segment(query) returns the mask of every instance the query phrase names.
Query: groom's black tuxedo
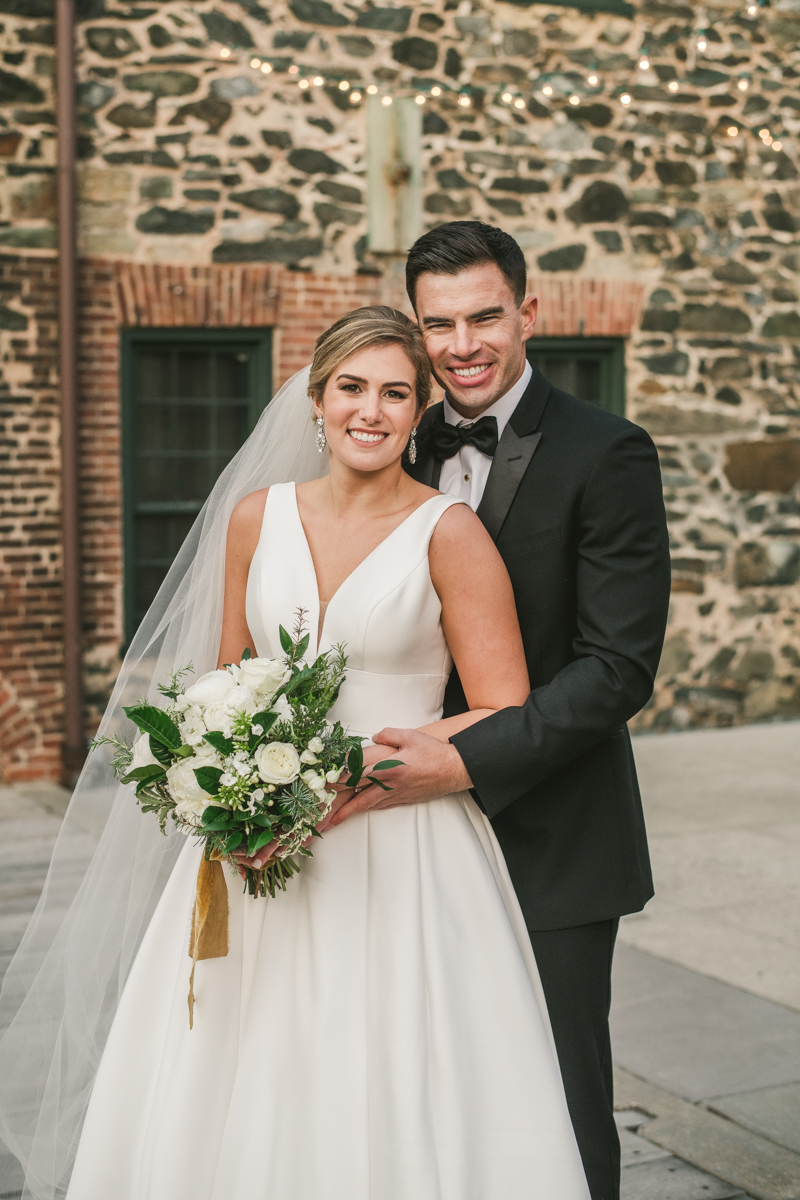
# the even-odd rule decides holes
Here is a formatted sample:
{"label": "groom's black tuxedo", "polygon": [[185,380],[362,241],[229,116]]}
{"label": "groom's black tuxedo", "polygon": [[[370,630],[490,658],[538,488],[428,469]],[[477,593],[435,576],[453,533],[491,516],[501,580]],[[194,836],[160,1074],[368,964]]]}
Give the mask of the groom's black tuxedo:
{"label": "groom's black tuxedo", "polygon": [[[614,1136],[609,1103],[599,1119],[597,1089],[608,1094],[610,1063],[607,1044],[608,978],[617,917],[642,908],[653,892],[641,803],[626,722],[650,699],[666,626],[670,581],[669,551],[658,458],[650,437],[641,428],[551,386],[534,365],[531,380],[499,441],[478,513],[497,544],[512,580],[532,689],[524,706],[504,710],[452,737],[474,784],[474,797],[490,819],[501,846],[530,931],[550,1009],[569,1102],[594,1200],[611,1200],[616,1190],[608,1147]],[[426,411],[419,426],[417,464],[406,469],[417,479],[437,488],[441,466],[432,453],[430,429],[444,418],[441,403]],[[464,712],[468,706],[455,673],[446,692],[444,716]],[[592,998],[569,995],[577,989],[599,989],[601,1008],[590,1031],[579,1027]]]}

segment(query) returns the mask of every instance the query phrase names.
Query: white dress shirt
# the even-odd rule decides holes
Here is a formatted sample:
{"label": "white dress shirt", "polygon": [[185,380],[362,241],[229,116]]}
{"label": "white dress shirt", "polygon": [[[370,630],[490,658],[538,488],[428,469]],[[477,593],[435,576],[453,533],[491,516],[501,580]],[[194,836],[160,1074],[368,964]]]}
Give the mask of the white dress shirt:
{"label": "white dress shirt", "polygon": [[[439,491],[466,501],[473,510],[477,510],[483,494],[493,459],[468,443],[454,456],[442,463],[439,485]],[[499,437],[503,435],[505,427],[517,406],[532,376],[531,364],[526,360],[522,375],[512,388],[480,415],[496,417]],[[445,422],[454,425],[467,425],[474,423],[461,416],[451,405],[445,393],[443,401]]]}

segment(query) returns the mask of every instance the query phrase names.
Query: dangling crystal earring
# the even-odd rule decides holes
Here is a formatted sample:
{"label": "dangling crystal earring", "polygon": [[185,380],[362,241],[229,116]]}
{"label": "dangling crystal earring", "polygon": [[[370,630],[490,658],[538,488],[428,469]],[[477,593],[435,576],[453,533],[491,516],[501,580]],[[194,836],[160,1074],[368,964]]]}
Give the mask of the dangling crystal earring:
{"label": "dangling crystal earring", "polygon": [[408,454],[409,462],[413,465],[416,461],[417,456],[416,435],[416,427],[412,427],[408,448]]}
{"label": "dangling crystal earring", "polygon": [[327,445],[327,440],[324,425],[324,420],[321,414],[316,421],[317,430],[316,437],[316,445],[320,454],[324,453]]}

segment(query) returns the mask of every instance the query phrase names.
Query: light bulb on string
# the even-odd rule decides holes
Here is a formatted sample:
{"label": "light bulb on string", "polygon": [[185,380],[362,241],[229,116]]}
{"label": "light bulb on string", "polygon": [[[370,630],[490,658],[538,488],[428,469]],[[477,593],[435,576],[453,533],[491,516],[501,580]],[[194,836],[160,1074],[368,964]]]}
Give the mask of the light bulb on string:
{"label": "light bulb on string", "polygon": [[508,104],[512,103],[513,97],[510,92],[504,92],[501,97],[502,101]]}
{"label": "light bulb on string", "polygon": [[743,92],[748,90],[749,85],[749,81],[745,78],[741,78],[737,84],[738,90]]}
{"label": "light bulb on string", "polygon": [[437,97],[442,94],[442,90],[439,86],[435,86],[431,88],[431,96]]}
{"label": "light bulb on string", "polygon": [[521,110],[525,108],[525,102],[520,96],[514,102],[514,107]]}
{"label": "light bulb on string", "polygon": [[226,58],[230,57],[231,53],[230,49],[226,47],[220,48],[219,54],[221,58]]}
{"label": "light bulb on string", "polygon": [[261,65],[259,58],[252,58],[250,61],[251,68],[256,69]]}
{"label": "light bulb on string", "polygon": [[260,69],[262,73],[267,74],[271,73],[273,68],[271,64],[262,61]]}
{"label": "light bulb on string", "polygon": [[679,91],[679,84],[677,80],[674,80],[668,83],[668,90],[673,93]]}
{"label": "light bulb on string", "polygon": [[649,60],[647,56],[643,54],[640,59],[638,63],[639,69],[645,71],[649,70],[650,66]]}
{"label": "light bulb on string", "polygon": [[580,105],[580,96],[574,94],[569,97],[569,103],[574,106]]}
{"label": "light bulb on string", "polygon": [[354,104],[360,102],[362,98],[360,91],[352,90],[349,97],[350,102]]}
{"label": "light bulb on string", "polygon": [[321,76],[317,76],[313,78],[312,82],[314,86],[323,86],[324,80]]}
{"label": "light bulb on string", "polygon": [[620,101],[623,105],[628,106],[631,102],[631,96],[627,93],[623,93],[620,97]]}
{"label": "light bulb on string", "polygon": [[759,7],[755,4],[749,4],[746,9],[746,16],[752,17],[756,16]]}
{"label": "light bulb on string", "polygon": [[548,97],[553,95],[553,88],[549,85],[544,85],[542,89],[543,94]]}
{"label": "light bulb on string", "polygon": [[782,144],[780,140],[775,140],[772,144],[772,149],[777,152],[780,152],[782,148]]}
{"label": "light bulb on string", "polygon": [[299,88],[304,90],[310,87],[310,82],[306,79],[301,79],[298,84]]}
{"label": "light bulb on string", "polygon": [[460,95],[458,98],[458,104],[463,107],[470,107],[471,103],[470,97],[466,95]]}
{"label": "light bulb on string", "polygon": [[350,85],[348,81],[342,79],[338,86],[339,90],[343,91],[347,91],[350,89]]}
{"label": "light bulb on string", "polygon": [[587,82],[589,86],[595,87],[599,82],[597,74],[591,74],[588,78]]}
{"label": "light bulb on string", "polygon": [[378,87],[373,84],[369,84],[366,90],[369,95],[375,95],[378,91]]}
{"label": "light bulb on string", "polygon": [[415,103],[418,105],[424,105],[426,101],[426,97],[421,94],[415,95]]}
{"label": "light bulb on string", "polygon": [[696,45],[698,50],[702,52],[707,49],[707,42],[705,36],[702,34],[700,34],[697,41]]}
{"label": "light bulb on string", "polygon": [[737,136],[739,132],[738,128],[735,126],[729,126],[727,129],[728,136],[733,137]]}
{"label": "light bulb on string", "polygon": [[392,103],[392,97],[388,95],[384,95],[381,100],[381,104],[386,107],[390,106]]}

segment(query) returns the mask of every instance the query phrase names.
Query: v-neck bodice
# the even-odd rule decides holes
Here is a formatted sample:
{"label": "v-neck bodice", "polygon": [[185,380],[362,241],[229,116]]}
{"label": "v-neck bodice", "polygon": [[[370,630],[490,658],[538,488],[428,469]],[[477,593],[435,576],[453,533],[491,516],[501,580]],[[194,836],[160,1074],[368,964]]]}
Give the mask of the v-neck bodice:
{"label": "v-neck bodice", "polygon": [[452,662],[441,625],[441,603],[430,578],[428,551],[433,530],[444,511],[459,500],[443,495],[430,498],[406,518],[348,575],[328,603],[318,648],[313,645],[319,624],[320,602],[314,564],[297,505],[295,484],[272,485],[268,493],[260,537],[249,571],[246,601],[247,622],[259,656],[280,657],[279,625],[292,629],[297,609],[303,607],[312,641],[308,657],[343,642],[348,659],[347,678],[331,716],[366,737],[386,726],[415,727],[438,719]]}

